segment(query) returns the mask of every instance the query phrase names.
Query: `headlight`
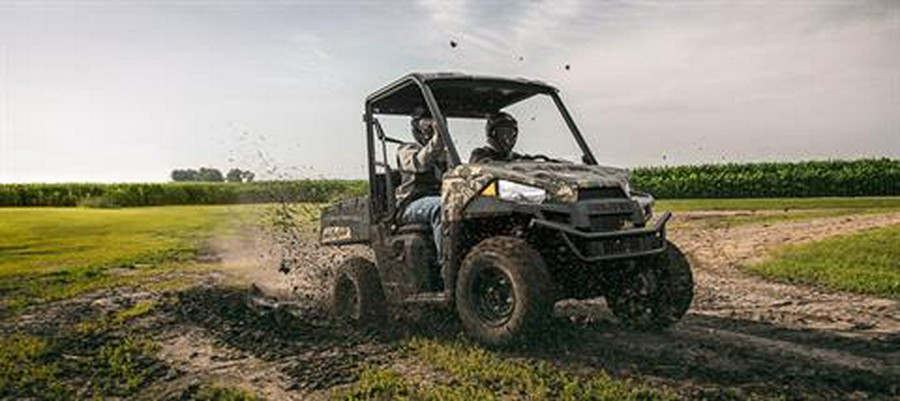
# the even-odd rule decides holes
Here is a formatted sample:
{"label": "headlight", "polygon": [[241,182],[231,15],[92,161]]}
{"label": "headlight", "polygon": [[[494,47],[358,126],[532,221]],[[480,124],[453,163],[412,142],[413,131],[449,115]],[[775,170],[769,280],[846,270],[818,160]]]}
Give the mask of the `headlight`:
{"label": "headlight", "polygon": [[533,203],[542,203],[547,197],[546,190],[539,188],[504,180],[498,180],[490,184],[480,192],[484,196],[500,197],[498,198],[509,201]]}
{"label": "headlight", "polygon": [[632,199],[636,201],[639,205],[644,215],[645,220],[649,220],[652,216],[652,207],[655,202],[655,200],[651,195],[647,194],[643,194],[640,196],[633,196]]}

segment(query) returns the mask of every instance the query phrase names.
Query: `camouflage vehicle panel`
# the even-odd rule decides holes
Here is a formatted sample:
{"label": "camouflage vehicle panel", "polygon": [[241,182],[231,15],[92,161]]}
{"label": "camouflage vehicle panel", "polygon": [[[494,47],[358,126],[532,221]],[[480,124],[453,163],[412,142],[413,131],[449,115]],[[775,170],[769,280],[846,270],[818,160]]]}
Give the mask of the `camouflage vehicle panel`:
{"label": "camouflage vehicle panel", "polygon": [[547,192],[548,197],[547,201],[553,203],[577,203],[579,189],[603,187],[620,187],[627,193],[629,175],[627,170],[608,166],[580,165],[569,163],[525,162],[514,162],[501,164],[468,164],[460,165],[445,174],[442,186],[442,218],[446,223],[460,220],[465,207],[484,188],[493,181],[502,179],[543,189]]}

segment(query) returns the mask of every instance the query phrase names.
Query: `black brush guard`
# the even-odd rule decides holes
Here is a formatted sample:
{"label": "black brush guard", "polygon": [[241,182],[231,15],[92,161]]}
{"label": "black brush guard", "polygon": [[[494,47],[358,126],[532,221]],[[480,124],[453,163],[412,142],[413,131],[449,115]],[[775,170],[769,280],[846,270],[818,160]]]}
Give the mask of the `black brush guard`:
{"label": "black brush guard", "polygon": [[573,253],[581,260],[587,262],[594,262],[647,256],[663,252],[666,248],[665,231],[665,226],[672,215],[668,210],[658,218],[652,227],[638,228],[604,232],[591,232],[579,230],[568,225],[538,218],[532,220],[532,226],[558,232]]}

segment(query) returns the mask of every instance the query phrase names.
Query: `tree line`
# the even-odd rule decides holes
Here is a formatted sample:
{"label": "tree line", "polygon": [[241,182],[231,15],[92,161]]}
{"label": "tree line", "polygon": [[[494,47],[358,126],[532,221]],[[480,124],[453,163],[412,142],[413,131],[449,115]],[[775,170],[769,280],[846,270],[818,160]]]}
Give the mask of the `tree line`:
{"label": "tree line", "polygon": [[235,168],[230,169],[224,176],[221,171],[215,168],[202,167],[198,169],[176,169],[172,171],[170,175],[172,180],[178,182],[254,182],[255,174],[248,170],[243,170]]}

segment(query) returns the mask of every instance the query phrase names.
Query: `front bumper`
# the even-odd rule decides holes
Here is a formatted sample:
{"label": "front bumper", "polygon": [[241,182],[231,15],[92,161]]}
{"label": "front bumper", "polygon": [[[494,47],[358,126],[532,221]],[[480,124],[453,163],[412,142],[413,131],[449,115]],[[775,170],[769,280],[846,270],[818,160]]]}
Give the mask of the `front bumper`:
{"label": "front bumper", "polygon": [[641,257],[661,253],[666,249],[665,226],[672,215],[668,210],[662,214],[651,227],[601,232],[592,232],[580,230],[567,225],[539,218],[532,219],[531,226],[557,232],[575,255],[584,262],[592,262]]}

